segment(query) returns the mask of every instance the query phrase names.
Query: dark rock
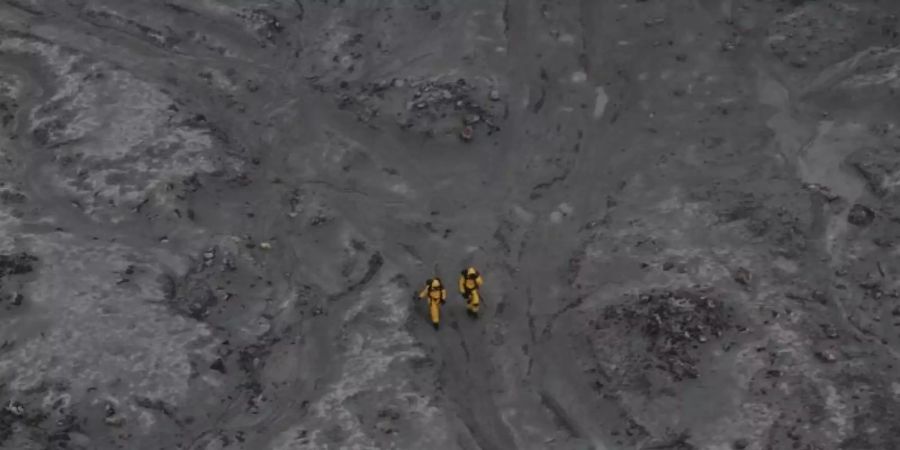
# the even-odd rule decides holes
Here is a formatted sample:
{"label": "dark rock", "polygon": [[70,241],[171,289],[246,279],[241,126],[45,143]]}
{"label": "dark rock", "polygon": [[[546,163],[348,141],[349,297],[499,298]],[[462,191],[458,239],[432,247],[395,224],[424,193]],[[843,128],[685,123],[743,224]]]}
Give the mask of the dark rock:
{"label": "dark rock", "polygon": [[826,337],[830,339],[837,339],[839,336],[838,329],[837,331],[836,327],[830,324],[822,324],[821,327]]}
{"label": "dark rock", "polygon": [[824,291],[818,290],[813,290],[811,293],[811,298],[815,301],[823,305],[829,302],[829,297]]}
{"label": "dark rock", "polygon": [[747,287],[750,283],[752,278],[751,274],[747,268],[740,267],[734,271],[733,275],[733,279],[740,284]]}
{"label": "dark rock", "polygon": [[820,360],[827,363],[832,363],[837,360],[837,356],[832,350],[828,349],[822,349],[815,352],[815,356]]}
{"label": "dark rock", "polygon": [[875,213],[869,208],[860,204],[854,204],[851,208],[848,214],[847,221],[852,224],[858,226],[868,226],[874,221]]}
{"label": "dark rock", "polygon": [[10,255],[6,255],[0,254],[0,277],[4,277],[8,275],[18,275],[30,273],[34,270],[34,265],[38,260],[35,256],[22,252],[22,253]]}
{"label": "dark rock", "polygon": [[210,369],[214,370],[223,374],[225,374],[226,373],[226,369],[223,361],[221,358],[217,358],[210,366]]}
{"label": "dark rock", "polygon": [[741,450],[745,449],[749,446],[749,442],[748,440],[744,438],[740,438],[740,439],[735,440],[733,444],[733,448],[737,450]]}
{"label": "dark rock", "polygon": [[667,372],[677,381],[687,378],[695,378],[699,375],[697,371],[698,357],[695,351],[708,340],[721,338],[726,331],[732,328],[730,315],[721,301],[710,297],[707,292],[694,289],[678,289],[680,290],[651,291],[640,294],[637,300],[627,301],[621,304],[608,307],[604,310],[603,319],[610,322],[626,324],[626,332],[639,331],[647,342],[647,355],[653,361],[651,365]]}
{"label": "dark rock", "polygon": [[211,308],[218,303],[218,298],[209,287],[205,283],[195,281],[188,284],[185,296],[175,298],[172,302],[172,307],[179,312],[198,321],[202,320],[208,316]]}

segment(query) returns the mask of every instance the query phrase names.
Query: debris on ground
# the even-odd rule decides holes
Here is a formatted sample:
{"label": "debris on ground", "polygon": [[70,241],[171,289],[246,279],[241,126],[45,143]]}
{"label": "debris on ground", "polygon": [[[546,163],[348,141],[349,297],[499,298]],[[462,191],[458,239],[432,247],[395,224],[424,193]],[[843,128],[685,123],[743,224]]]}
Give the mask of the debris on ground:
{"label": "debris on ground", "polygon": [[203,268],[209,268],[214,264],[216,256],[217,250],[214,246],[205,251],[202,256],[203,262]]}
{"label": "debris on ground", "polygon": [[750,271],[743,267],[739,267],[734,271],[733,276],[734,280],[738,283],[744,286],[749,286],[751,282],[752,277]]}
{"label": "debris on ground", "polygon": [[220,358],[218,358],[210,365],[210,369],[214,370],[223,374],[227,373],[226,372],[226,369],[224,363],[224,361]]}
{"label": "debris on ground", "polygon": [[815,352],[816,357],[823,362],[830,363],[834,363],[837,359],[837,355],[833,350],[829,349],[821,349]]}
{"label": "debris on ground", "polygon": [[0,277],[4,277],[8,275],[20,275],[29,273],[33,271],[35,263],[38,261],[38,258],[25,252],[14,254],[0,254]]}
{"label": "debris on ground", "polygon": [[647,344],[647,356],[654,360],[654,364],[668,373],[677,380],[698,377],[697,364],[699,360],[697,353],[698,346],[715,339],[721,338],[723,334],[732,328],[730,308],[726,307],[720,299],[714,298],[712,292],[687,289],[663,289],[642,293],[635,299],[606,308],[603,315],[604,320],[622,326],[629,333],[640,333]]}
{"label": "debris on ground", "polygon": [[109,415],[104,418],[104,423],[112,427],[119,427],[124,426],[125,420],[123,416],[116,414],[112,414],[114,415]]}
{"label": "debris on ground", "polygon": [[374,427],[385,434],[394,434],[398,432],[397,426],[397,422],[400,418],[400,414],[396,409],[390,408],[384,408],[379,410],[377,415],[378,419]]}
{"label": "debris on ground", "polygon": [[358,121],[374,125],[377,118],[394,116],[393,121],[402,129],[423,133],[430,136],[436,136],[448,133],[459,124],[470,127],[471,131],[463,134],[472,137],[481,128],[488,136],[500,130],[496,122],[497,112],[495,107],[484,105],[475,100],[480,95],[494,103],[500,101],[500,93],[495,89],[489,90],[485,96],[484,87],[477,87],[462,77],[450,82],[437,79],[395,78],[394,79],[363,83],[352,86],[346,81],[340,83],[335,98],[339,108],[355,112]]}
{"label": "debris on ground", "polygon": [[808,183],[804,184],[804,188],[810,191],[818,194],[822,196],[829,202],[833,202],[839,200],[840,196],[836,194],[832,191],[826,186],[814,183]]}
{"label": "debris on ground", "polygon": [[14,416],[19,417],[24,417],[25,413],[24,405],[16,401],[12,400],[6,405],[5,410]]}
{"label": "debris on ground", "polygon": [[857,203],[850,208],[847,219],[849,223],[860,227],[869,225],[874,221],[875,215],[874,211],[868,207]]}

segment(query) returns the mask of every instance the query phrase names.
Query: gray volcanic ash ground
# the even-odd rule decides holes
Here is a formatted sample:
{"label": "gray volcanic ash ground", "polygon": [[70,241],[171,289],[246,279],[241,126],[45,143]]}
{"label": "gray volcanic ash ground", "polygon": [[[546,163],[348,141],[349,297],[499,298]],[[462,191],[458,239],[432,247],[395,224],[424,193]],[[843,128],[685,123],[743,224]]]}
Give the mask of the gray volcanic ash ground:
{"label": "gray volcanic ash ground", "polygon": [[[900,102],[900,4],[888,1],[630,0],[341,1],[337,0],[3,0],[0,14],[0,449],[256,450],[327,449],[740,449],[863,450],[900,448]],[[485,275],[482,317],[466,318],[464,301],[452,288],[440,330],[432,330],[424,302],[410,297],[435,270],[453,288],[459,271],[472,263]]]}

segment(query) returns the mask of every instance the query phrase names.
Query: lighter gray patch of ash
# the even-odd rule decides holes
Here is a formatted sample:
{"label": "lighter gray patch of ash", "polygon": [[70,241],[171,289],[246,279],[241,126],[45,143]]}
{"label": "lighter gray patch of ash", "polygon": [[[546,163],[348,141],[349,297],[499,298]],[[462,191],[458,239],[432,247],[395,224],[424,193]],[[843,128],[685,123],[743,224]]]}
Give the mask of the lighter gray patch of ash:
{"label": "lighter gray patch of ash", "polygon": [[[156,258],[136,249],[114,244],[86,243],[75,237],[62,235],[27,238],[29,251],[37,255],[42,263],[37,271],[37,279],[29,285],[25,293],[34,310],[26,318],[4,323],[3,331],[14,339],[28,331],[33,336],[18,342],[0,363],[0,378],[13,392],[23,392],[50,384],[55,380],[68,380],[68,391],[73,396],[82,396],[92,387],[100,387],[100,394],[113,398],[140,396],[178,405],[187,395],[192,358],[212,359],[211,331],[204,325],[169,313],[159,302],[166,296],[158,280],[164,268],[154,265]],[[137,267],[131,280],[121,284],[121,272],[132,263]],[[38,326],[40,338],[35,330],[22,329]]]}
{"label": "lighter gray patch of ash", "polygon": [[[402,328],[410,312],[404,301],[405,293],[403,289],[382,277],[379,284],[372,286],[361,293],[360,298],[343,316],[343,322],[356,324],[348,330],[346,349],[342,355],[341,377],[330,385],[326,394],[310,407],[313,418],[282,433],[273,443],[272,448],[280,450],[293,450],[327,448],[328,442],[323,431],[330,426],[339,425],[346,436],[340,444],[340,448],[375,448],[375,442],[367,436],[359,420],[346,404],[356,395],[365,392],[387,393],[409,405],[418,429],[432,429],[436,433],[418,435],[418,444],[409,448],[426,448],[436,444],[449,444],[452,440],[440,423],[445,423],[448,419],[423,396],[411,390],[408,381],[392,372],[399,362],[424,355],[414,338]],[[309,436],[302,438],[297,437],[301,429],[313,429]],[[366,320],[378,322],[378,327],[361,325]]]}

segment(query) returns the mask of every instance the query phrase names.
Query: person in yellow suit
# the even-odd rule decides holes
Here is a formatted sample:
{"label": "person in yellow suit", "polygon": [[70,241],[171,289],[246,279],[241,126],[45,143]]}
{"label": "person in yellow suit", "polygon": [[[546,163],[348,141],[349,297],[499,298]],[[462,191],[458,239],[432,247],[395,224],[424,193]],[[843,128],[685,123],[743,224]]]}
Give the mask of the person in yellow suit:
{"label": "person in yellow suit", "polygon": [[467,301],[467,312],[473,316],[477,316],[480,307],[481,301],[479,290],[483,283],[483,279],[480,273],[472,266],[461,272],[458,282],[459,291]]}
{"label": "person in yellow suit", "polygon": [[419,292],[418,296],[421,300],[427,298],[429,302],[429,309],[432,322],[435,329],[439,329],[440,317],[440,306],[446,302],[447,292],[439,278],[435,277],[427,280],[424,288]]}

